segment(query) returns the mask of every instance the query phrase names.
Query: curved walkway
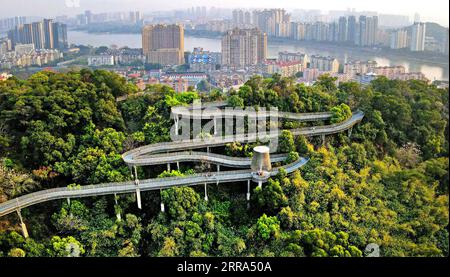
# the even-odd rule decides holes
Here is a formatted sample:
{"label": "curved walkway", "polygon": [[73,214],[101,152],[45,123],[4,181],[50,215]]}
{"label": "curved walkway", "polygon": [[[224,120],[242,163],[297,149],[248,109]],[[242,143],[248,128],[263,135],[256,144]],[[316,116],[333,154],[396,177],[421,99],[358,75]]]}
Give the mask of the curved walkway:
{"label": "curved walkway", "polygon": [[[48,201],[59,199],[84,197],[139,192],[140,199],[140,191],[159,190],[179,186],[190,186],[202,184],[214,184],[253,180],[254,173],[249,169],[219,172],[203,174],[196,174],[183,177],[172,177],[122,182],[83,186],[78,188],[57,188],[31,193],[5,202],[0,204],[0,217],[29,206]],[[214,137],[206,140],[200,139],[181,141],[158,143],[137,148],[127,152],[122,155],[124,162],[131,167],[170,163],[200,161],[237,168],[249,168],[251,164],[251,158],[240,158],[204,152],[194,152],[193,149],[221,146],[231,142],[255,142],[258,138],[257,134],[233,135],[232,136]],[[347,120],[338,124],[296,129],[290,131],[295,135],[314,136],[334,134],[348,130],[363,119],[364,113],[358,111]],[[323,120],[331,117],[330,113],[299,114],[289,113],[283,113],[283,118],[301,121]],[[290,164],[273,169],[269,176],[275,176],[282,167],[290,174],[307,163],[309,159],[301,158]],[[191,118],[196,118],[191,108],[175,107],[172,112],[176,116],[187,116]],[[224,117],[223,111],[205,111],[205,115],[200,115],[200,119]],[[280,162],[285,161],[287,155],[272,155],[271,162]],[[225,102],[216,102],[205,105],[207,107],[225,107]],[[243,112],[237,111],[226,116],[246,116]],[[279,136],[280,132],[267,134],[268,138],[274,138]]]}

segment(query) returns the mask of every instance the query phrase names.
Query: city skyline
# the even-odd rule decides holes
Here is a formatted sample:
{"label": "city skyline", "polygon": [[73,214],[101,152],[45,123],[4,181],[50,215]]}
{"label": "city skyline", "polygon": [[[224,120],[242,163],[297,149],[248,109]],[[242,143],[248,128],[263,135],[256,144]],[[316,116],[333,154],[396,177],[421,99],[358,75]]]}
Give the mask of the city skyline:
{"label": "city skyline", "polygon": [[297,1],[287,0],[281,0],[276,2],[264,0],[243,2],[234,0],[220,1],[207,1],[203,0],[189,1],[182,1],[176,0],[168,2],[158,3],[159,6],[151,5],[151,1],[137,0],[100,0],[96,1],[76,0],[39,0],[40,5],[27,5],[27,0],[18,0],[13,2],[8,2],[2,3],[2,8],[0,11],[0,17],[19,16],[19,15],[30,16],[43,16],[74,15],[85,10],[91,10],[94,12],[113,12],[134,9],[144,12],[161,11],[185,9],[194,6],[201,6],[225,8],[277,8],[282,7],[288,10],[301,9],[318,9],[325,13],[334,10],[343,10],[354,9],[358,11],[372,11],[380,13],[406,15],[412,19],[415,13],[419,13],[422,21],[436,22],[448,28],[448,17],[449,2],[440,0],[429,0],[425,6],[419,1],[408,1],[406,6],[406,1],[398,1],[394,2],[386,0],[382,0],[375,2],[363,2],[354,0],[336,1],[324,0],[316,1],[312,3],[305,2],[300,5]]}

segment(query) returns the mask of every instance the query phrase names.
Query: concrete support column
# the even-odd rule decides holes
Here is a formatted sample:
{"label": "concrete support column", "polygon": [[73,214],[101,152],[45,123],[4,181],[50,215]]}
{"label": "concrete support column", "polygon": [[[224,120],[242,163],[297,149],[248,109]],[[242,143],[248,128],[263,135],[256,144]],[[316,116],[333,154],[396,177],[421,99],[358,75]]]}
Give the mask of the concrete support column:
{"label": "concrete support column", "polygon": [[20,209],[18,209],[17,212],[18,215],[21,223],[22,233],[25,239],[27,239],[29,236],[25,223],[24,224],[23,219],[21,215]]}
{"label": "concrete support column", "polygon": [[136,193],[137,201],[138,209],[142,209],[141,200],[141,196],[139,187],[136,188]]}
{"label": "concrete support column", "polygon": [[262,190],[262,181],[258,181],[258,188],[259,186]]}
{"label": "concrete support column", "polygon": [[217,171],[219,174],[220,170],[220,165],[217,165]]}
{"label": "concrete support column", "polygon": [[135,178],[136,194],[138,208],[141,209],[142,209],[141,200],[141,196],[139,186],[139,182],[137,173],[137,169],[136,166],[133,166],[134,170]]}
{"label": "concrete support column", "polygon": [[207,153],[210,153],[210,149],[208,145],[207,148]]}
{"label": "concrete support column", "polygon": [[167,165],[167,171],[171,172],[169,171],[171,171],[171,167],[169,162]]}
{"label": "concrete support column", "polygon": [[[70,211],[71,202],[70,199],[71,198],[67,198],[67,203]],[[70,212],[71,217],[72,216],[72,212]]]}
{"label": "concrete support column", "polygon": [[178,115],[175,115],[175,133],[178,137],[179,133],[179,119]]}
{"label": "concrete support column", "polygon": [[179,162],[175,163],[177,164],[177,170],[179,171],[180,170],[180,166]]}
{"label": "concrete support column", "polygon": [[133,169],[130,165],[129,167],[131,174],[131,178],[134,179],[135,178],[134,174]]}
{"label": "concrete support column", "polygon": [[351,138],[352,132],[353,127],[352,129],[351,127],[348,131],[348,137]]}
{"label": "concrete support column", "polygon": [[322,145],[325,145],[325,135],[321,135],[322,143]]}
{"label": "concrete support column", "polygon": [[[114,194],[114,196],[115,206],[119,206],[118,203],[118,199],[117,194]],[[121,215],[119,211],[117,211],[116,216],[118,221],[121,221]]]}
{"label": "concrete support column", "polygon": [[214,135],[217,135],[217,119],[215,118],[213,119],[214,123]]}
{"label": "concrete support column", "polygon": [[204,186],[205,194],[205,198],[204,196],[205,201],[208,201],[207,189],[207,185],[205,182]]}
{"label": "concrete support column", "polygon": [[160,190],[161,204],[160,203],[161,208],[161,212],[165,212],[165,208],[164,204],[162,200],[162,194],[161,196],[162,190]]}
{"label": "concrete support column", "polygon": [[248,202],[250,199],[250,190],[251,186],[250,184],[250,180],[248,180],[247,183],[247,191],[246,198]]}

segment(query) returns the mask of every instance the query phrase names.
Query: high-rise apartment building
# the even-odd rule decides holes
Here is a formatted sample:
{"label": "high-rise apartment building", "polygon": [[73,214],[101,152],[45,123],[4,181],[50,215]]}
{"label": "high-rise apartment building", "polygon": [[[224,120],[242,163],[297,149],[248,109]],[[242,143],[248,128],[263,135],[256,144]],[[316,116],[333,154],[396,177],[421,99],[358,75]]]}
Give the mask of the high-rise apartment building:
{"label": "high-rise apartment building", "polygon": [[408,46],[408,39],[407,30],[403,29],[399,29],[394,31],[390,34],[390,48],[393,49],[398,49],[407,48]]}
{"label": "high-rise apartment building", "polygon": [[242,25],[247,25],[245,26],[251,25],[253,21],[252,18],[252,13],[249,11],[237,10],[233,10],[232,13],[232,22],[235,27],[242,27]]}
{"label": "high-rise apartment building", "polygon": [[53,21],[50,19],[44,19],[42,23],[43,24],[44,38],[44,48],[47,49],[51,49],[55,48],[54,46],[55,42],[53,26]]}
{"label": "high-rise apartment building", "polygon": [[306,29],[307,23],[295,22],[291,22],[291,39],[300,40],[305,40],[306,38]]}
{"label": "high-rise apartment building", "polygon": [[233,18],[233,23],[237,26],[244,24],[244,11],[242,10],[233,10],[232,14]]}
{"label": "high-rise apartment building", "polygon": [[45,40],[45,35],[44,26],[43,22],[35,22],[33,23],[32,24],[32,40],[35,46],[35,49],[44,49],[46,41]]}
{"label": "high-rise apartment building", "polygon": [[256,28],[252,29],[242,29],[236,28],[227,32],[222,39],[222,65],[235,68],[241,68],[254,65],[261,64],[266,60],[267,54],[267,35]]}
{"label": "high-rise apartment building", "polygon": [[8,32],[8,37],[11,41],[13,47],[17,44],[34,44],[35,49],[63,49],[68,47],[67,38],[67,26],[58,22],[54,22],[50,19],[45,19],[40,22],[34,22],[30,24],[24,24],[16,26],[16,27]]}
{"label": "high-rise apartment building", "polygon": [[339,21],[338,41],[343,42],[347,41],[348,37],[348,33],[347,18],[345,17],[341,17],[340,16]]}
{"label": "high-rise apartment building", "polygon": [[425,43],[426,25],[425,23],[416,22],[410,27],[411,32],[410,37],[410,50],[413,51],[424,51],[425,47]]}
{"label": "high-rise apartment building", "polygon": [[378,17],[376,16],[371,17],[365,16],[360,16],[359,19],[359,26],[358,30],[359,36],[358,35],[357,45],[362,46],[373,46],[375,45],[377,41],[378,25]]}
{"label": "high-rise apartment building", "polygon": [[269,36],[284,37],[290,37],[290,27],[291,17],[289,13],[288,15],[284,9],[271,9],[269,10],[257,11],[253,11],[253,24],[260,30],[265,33]]}
{"label": "high-rise apartment building", "polygon": [[347,32],[347,41],[351,43],[355,43],[356,42],[357,34],[357,24],[356,17],[354,16],[349,16],[347,22],[348,27]]}
{"label": "high-rise apartment building", "polygon": [[179,65],[184,64],[184,30],[182,25],[175,24],[169,25],[158,24],[156,25],[145,25],[142,31],[142,37],[143,53],[146,57],[147,62],[164,65]]}
{"label": "high-rise apartment building", "polygon": [[22,25],[26,23],[26,17],[22,16],[17,16],[15,17],[0,19],[0,31],[7,31],[12,29],[19,25]]}
{"label": "high-rise apartment building", "polygon": [[244,14],[244,24],[248,25],[252,24],[252,14],[248,11],[247,10]]}

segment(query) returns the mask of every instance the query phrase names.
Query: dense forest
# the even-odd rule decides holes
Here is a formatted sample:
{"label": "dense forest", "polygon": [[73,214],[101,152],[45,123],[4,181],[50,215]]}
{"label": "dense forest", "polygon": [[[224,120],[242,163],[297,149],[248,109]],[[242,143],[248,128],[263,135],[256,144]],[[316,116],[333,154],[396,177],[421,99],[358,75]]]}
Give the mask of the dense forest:
{"label": "dense forest", "polygon": [[[21,213],[30,235],[26,240],[22,235],[18,217],[16,213],[0,218],[0,257],[69,256],[70,245],[78,245],[80,256],[243,256],[288,257],[321,256],[355,257],[366,256],[365,247],[371,243],[379,244],[381,256],[448,256],[448,195],[448,134],[448,106],[449,92],[421,81],[395,81],[380,77],[366,87],[353,82],[336,84],[335,79],[324,74],[312,87],[294,83],[291,79],[275,75],[271,78],[254,77],[238,90],[226,94],[216,91],[206,94],[196,92],[176,93],[169,87],[158,85],[147,86],[148,94],[132,96],[138,91],[136,87],[113,73],[102,71],[81,70],[67,73],[39,72],[24,80],[13,78],[0,82],[0,203],[28,193],[55,187],[74,187],[107,182],[131,180],[130,171],[121,158],[121,154],[136,147],[169,140],[171,107],[190,103],[200,97],[203,101],[226,100],[232,106],[278,107],[278,110],[298,113],[332,111],[332,119],[318,124],[329,124],[346,120],[355,109],[365,111],[365,119],[353,129],[351,137],[347,132],[327,137],[324,144],[317,138],[294,137],[289,130],[307,125],[303,123],[284,121],[278,151],[288,153],[291,161],[300,156],[311,158],[304,167],[289,176],[283,170],[260,189],[254,184],[250,203],[245,200],[246,184],[209,185],[209,202],[203,200],[203,187],[183,187],[142,193],[143,210],[137,208],[135,194],[51,201],[23,209]],[[165,165],[139,168],[140,178],[156,178],[186,175],[209,170],[209,165],[184,163],[178,171],[166,171]],[[251,155],[252,144],[234,143],[212,150],[217,153],[244,157]],[[161,198],[166,206],[166,212],[159,211]],[[125,101],[118,102],[115,98],[129,94]]]}

